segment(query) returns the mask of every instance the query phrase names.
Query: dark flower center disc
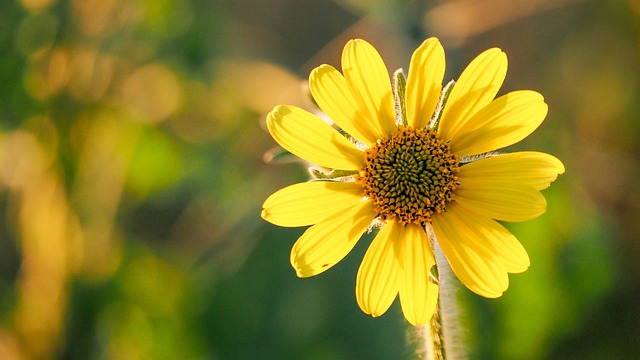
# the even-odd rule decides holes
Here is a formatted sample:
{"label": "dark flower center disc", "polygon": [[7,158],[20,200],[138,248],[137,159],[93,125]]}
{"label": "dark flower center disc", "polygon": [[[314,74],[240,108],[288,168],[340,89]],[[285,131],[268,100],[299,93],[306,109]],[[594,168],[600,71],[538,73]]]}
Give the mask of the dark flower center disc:
{"label": "dark flower center disc", "polygon": [[403,224],[423,224],[430,223],[432,214],[444,212],[446,203],[452,200],[457,186],[457,173],[459,169],[459,158],[451,153],[449,144],[438,137],[436,132],[429,128],[417,129],[407,126],[400,126],[396,132],[379,140],[375,145],[364,152],[365,165],[355,177],[357,182],[363,186],[365,195],[373,200],[380,220],[384,221],[393,220]]}

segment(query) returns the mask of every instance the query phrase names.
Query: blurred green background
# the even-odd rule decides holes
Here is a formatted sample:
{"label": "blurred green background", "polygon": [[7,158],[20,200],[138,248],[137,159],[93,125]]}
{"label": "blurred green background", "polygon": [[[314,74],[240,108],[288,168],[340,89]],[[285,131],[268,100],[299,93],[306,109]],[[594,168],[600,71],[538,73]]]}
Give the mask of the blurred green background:
{"label": "blurred green background", "polygon": [[471,359],[631,359],[640,356],[640,5],[638,0],[502,0],[398,1],[330,0],[13,0],[0,2],[0,359],[413,359],[415,342],[396,302],[383,317],[374,320],[357,309],[354,290],[356,271],[370,237],[365,236],[354,252],[332,270],[316,278],[299,280],[289,265],[289,249],[304,229],[282,229],[263,222],[258,215],[263,201],[272,191],[305,179],[305,169],[298,164],[268,164],[264,156],[276,146],[262,125],[266,114],[276,104],[294,104],[311,109],[304,82],[311,68],[326,62],[339,67],[341,49],[349,38],[365,38],[379,49],[391,71],[407,65],[413,49],[426,37],[439,36],[447,52],[447,80],[456,78],[471,59],[488,47],[499,46],[509,55],[510,67],[502,93],[518,89],[535,89],[543,94],[551,109],[546,121],[534,134],[512,149],[549,151],[564,161],[567,171],[546,193],[549,211],[537,220],[508,225],[529,251],[532,266],[525,274],[510,275],[510,288],[500,299],[482,299],[462,287],[459,292],[464,313],[461,334]]}

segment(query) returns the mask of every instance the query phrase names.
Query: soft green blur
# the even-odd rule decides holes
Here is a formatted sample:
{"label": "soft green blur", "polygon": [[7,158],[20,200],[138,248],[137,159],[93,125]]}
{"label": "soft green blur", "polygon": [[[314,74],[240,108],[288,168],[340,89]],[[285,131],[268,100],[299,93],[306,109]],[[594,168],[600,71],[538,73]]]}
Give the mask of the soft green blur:
{"label": "soft green blur", "polygon": [[640,2],[636,0],[587,1],[493,0],[414,1],[244,0],[16,0],[0,2],[0,355],[4,359],[414,359],[414,336],[396,302],[382,318],[373,319],[359,311],[354,292],[356,269],[372,236],[367,234],[349,257],[322,276],[299,280],[289,263],[289,249],[304,229],[282,229],[260,220],[262,201],[275,190],[306,179],[306,169],[298,163],[268,161],[277,151],[263,124],[266,113],[277,104],[293,104],[313,110],[304,82],[311,68],[326,62],[338,67],[342,47],[349,38],[365,38],[378,48],[391,70],[407,66],[412,51],[425,37],[439,36],[447,52],[447,80],[454,79],[475,55],[495,45],[508,53],[510,68],[502,92],[530,88],[542,92],[551,109],[546,121],[533,135],[512,148],[550,152],[564,161],[567,170],[546,193],[548,213],[527,223],[507,224],[527,248],[532,264],[526,273],[510,275],[510,289],[499,299],[484,299],[461,287],[462,337],[471,359],[630,359],[640,354],[640,67]]}

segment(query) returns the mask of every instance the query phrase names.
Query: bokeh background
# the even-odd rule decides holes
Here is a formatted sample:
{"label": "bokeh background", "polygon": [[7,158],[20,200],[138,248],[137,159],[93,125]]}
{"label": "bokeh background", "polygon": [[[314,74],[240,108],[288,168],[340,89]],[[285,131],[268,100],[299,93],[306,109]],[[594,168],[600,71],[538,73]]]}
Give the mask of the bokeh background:
{"label": "bokeh background", "polygon": [[365,236],[351,256],[322,276],[299,280],[289,265],[289,249],[304,229],[282,229],[263,222],[259,215],[263,200],[276,189],[306,179],[306,170],[298,163],[270,161],[276,144],[264,129],[264,115],[276,104],[293,104],[313,109],[304,82],[311,68],[326,62],[338,67],[342,47],[349,38],[365,38],[379,49],[391,71],[407,65],[413,49],[428,36],[439,36],[447,52],[447,79],[455,79],[470,60],[488,47],[499,46],[509,55],[510,69],[501,93],[519,89],[535,89],[543,94],[551,109],[546,121],[533,135],[512,148],[550,152],[564,161],[567,170],[545,194],[550,205],[546,214],[527,223],[507,224],[529,251],[532,267],[524,274],[510,275],[510,288],[500,299],[483,299],[462,288],[459,292],[463,314],[461,335],[471,359],[634,359],[640,352],[640,0],[441,0],[437,1],[351,0],[13,0],[0,2],[0,359],[414,359],[414,337],[396,302],[383,317],[374,320],[359,311],[354,294],[355,274],[370,237]]}

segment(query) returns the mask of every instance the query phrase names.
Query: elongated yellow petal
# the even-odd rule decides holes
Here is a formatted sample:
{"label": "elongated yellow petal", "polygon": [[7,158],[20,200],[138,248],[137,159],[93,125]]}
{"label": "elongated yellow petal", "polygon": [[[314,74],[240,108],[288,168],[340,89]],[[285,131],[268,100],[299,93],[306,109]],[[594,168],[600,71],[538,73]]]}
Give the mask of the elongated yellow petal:
{"label": "elongated yellow petal", "polygon": [[468,178],[482,179],[485,181],[500,183],[506,182],[515,183],[531,187],[537,190],[545,189],[556,179],[558,175],[564,173],[565,169],[563,163],[553,156],[545,153],[529,151],[522,152],[508,153],[486,158],[466,164],[460,168],[459,176],[463,181]]}
{"label": "elongated yellow petal", "polygon": [[329,125],[313,114],[294,106],[276,106],[269,114],[267,118],[267,127],[272,136],[282,147],[301,158],[324,167],[346,170],[358,170],[363,164],[363,154],[356,146]]}
{"label": "elongated yellow petal", "polygon": [[405,227],[394,222],[390,222],[384,226],[376,236],[370,245],[359,268],[356,281],[356,299],[362,311],[375,317],[384,314],[393,302],[398,292],[401,272],[399,266],[396,251],[396,243],[402,241],[405,235]]}
{"label": "elongated yellow petal", "polygon": [[315,100],[323,111],[342,129],[352,136],[366,144],[370,145],[375,143],[380,132],[376,128],[375,123],[368,118],[369,114],[362,111],[358,103],[353,96],[342,74],[338,72],[335,68],[329,65],[321,65],[313,70],[310,75],[309,82],[310,90]]}
{"label": "elongated yellow petal", "polygon": [[423,325],[429,322],[434,313],[438,297],[438,286],[429,281],[429,274],[432,266],[435,265],[435,260],[430,246],[428,237],[424,229],[420,226],[414,224],[406,225],[406,234],[403,241],[398,241],[398,248],[399,258],[403,271],[399,294],[402,310],[405,317],[410,323],[416,326]]}
{"label": "elongated yellow petal", "polygon": [[534,91],[523,90],[509,93],[493,101],[477,113],[467,122],[465,126],[455,133],[455,136],[451,139],[452,151],[463,156],[483,153],[502,148],[516,143],[528,136],[542,123],[547,114],[548,107],[541,95]]}
{"label": "elongated yellow petal", "polygon": [[391,134],[396,129],[394,103],[390,79],[386,66],[376,49],[366,41],[358,39],[349,41],[345,46],[342,56],[342,70],[350,90],[359,105],[359,113],[364,114],[366,121],[372,123],[377,132],[376,138]]}
{"label": "elongated yellow petal", "polygon": [[445,55],[444,50],[437,38],[429,38],[422,43],[415,51],[412,56],[410,64],[406,88],[406,96],[407,116],[409,125],[415,128],[422,128],[427,126],[433,114],[439,98],[445,71]]}
{"label": "elongated yellow petal", "polygon": [[330,215],[336,213],[340,213],[353,206],[363,198],[363,190],[360,185],[350,182],[315,181],[296,184],[286,187],[274,193],[264,202],[261,216],[266,220],[276,225],[286,227],[293,227],[310,225],[318,223]]}
{"label": "elongated yellow petal", "polygon": [[440,121],[439,132],[443,139],[448,140],[455,138],[458,131],[465,128],[472,116],[487,105],[494,99],[506,76],[507,68],[507,57],[499,48],[492,48],[482,53],[473,60],[465,69],[451,92],[445,107]]}
{"label": "elongated yellow petal", "polygon": [[[493,249],[487,247],[487,237],[491,234],[484,234],[472,227],[467,218],[463,218],[461,213],[457,211],[455,204],[447,207],[447,212],[441,213],[433,217],[432,224],[435,235],[454,273],[467,288],[482,296],[490,298],[499,297],[508,287],[508,278],[507,271],[501,260],[494,253]],[[477,226],[476,220],[472,218],[472,223]]]}
{"label": "elongated yellow petal", "polygon": [[486,248],[494,254],[497,260],[501,261],[506,271],[510,273],[519,273],[524,271],[529,268],[530,263],[528,255],[525,249],[519,241],[503,226],[491,218],[484,216],[475,214],[454,203],[451,210],[448,207],[447,212],[453,211],[458,219],[463,219],[467,225],[476,235],[477,245]]}
{"label": "elongated yellow petal", "polygon": [[546,201],[543,195],[537,190],[531,187],[515,183],[493,182],[493,181],[475,177],[463,178],[459,177],[461,184],[455,191],[455,202],[472,211],[480,215],[488,216],[497,220],[518,222],[532,219],[542,214],[546,211]]}
{"label": "elongated yellow petal", "polygon": [[361,236],[375,218],[375,214],[372,200],[365,200],[357,203],[349,209],[342,212],[333,214],[306,230],[293,246],[290,259],[292,265],[299,277],[310,277],[321,273],[332,267],[347,255],[355,245]]}

